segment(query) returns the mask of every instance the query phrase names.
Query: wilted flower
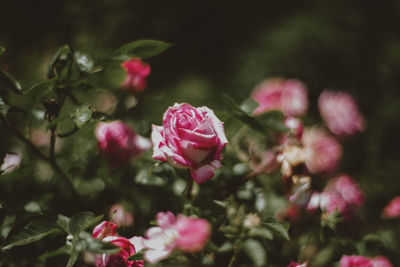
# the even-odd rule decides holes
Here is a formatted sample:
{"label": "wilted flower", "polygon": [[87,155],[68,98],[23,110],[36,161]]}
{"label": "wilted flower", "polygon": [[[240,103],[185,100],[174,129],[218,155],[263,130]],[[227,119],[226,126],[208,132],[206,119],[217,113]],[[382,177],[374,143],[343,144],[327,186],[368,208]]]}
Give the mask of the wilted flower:
{"label": "wilted flower", "polygon": [[134,223],[134,219],[133,214],[125,210],[125,208],[120,204],[115,204],[110,208],[109,213],[109,217],[111,220],[113,222],[119,226],[129,226],[133,224]]}
{"label": "wilted flower", "polygon": [[324,91],[320,96],[318,102],[318,106],[322,117],[324,121],[328,127],[334,134],[339,135],[350,135],[363,130],[364,128],[364,120],[358,109],[358,108],[354,100],[349,94],[342,92]]}
{"label": "wilted flower", "polygon": [[146,85],[146,78],[150,73],[150,66],[142,61],[142,60],[137,58],[133,58],[131,59],[126,61],[121,64],[121,66],[126,70],[127,74],[126,78],[122,86],[125,89],[129,89],[133,91],[134,92],[141,92],[145,89]]}
{"label": "wilted flower", "polygon": [[154,263],[166,258],[176,249],[178,249],[184,252],[193,253],[202,250],[209,238],[211,229],[207,220],[187,217],[180,214],[176,217],[170,212],[161,212],[157,214],[156,219],[158,226],[150,228],[146,233],[146,239],[142,242],[146,250],[144,254],[145,260],[151,263]]}
{"label": "wilted flower", "polygon": [[98,143],[98,147],[101,153],[105,155],[108,159],[110,163],[111,167],[116,167],[122,164],[126,163],[133,157],[138,155],[151,147],[151,143],[148,139],[138,135],[130,128],[125,124],[120,121],[114,121],[108,123],[102,122],[98,123],[95,133]]}
{"label": "wilted flower", "polygon": [[281,171],[282,175],[288,177],[292,175],[292,168],[295,167],[300,164],[305,163],[307,158],[305,157],[307,156],[306,152],[303,147],[294,144],[292,145],[285,145],[282,151],[277,157],[277,161],[281,163]]}
{"label": "wilted flower", "polygon": [[384,208],[383,213],[383,217],[388,218],[396,218],[400,217],[400,196],[398,196],[391,200],[389,204]]}
{"label": "wilted flower", "polygon": [[308,105],[308,100],[306,87],[300,81],[292,79],[286,80],[278,78],[270,79],[263,82],[255,88],[251,96],[260,105],[252,112],[256,115],[272,110],[280,110],[288,116],[296,116],[301,115],[306,112]]}
{"label": "wilted flower", "polygon": [[195,108],[187,103],[182,104],[176,104],[168,109],[165,113],[163,119],[163,126],[152,125],[153,157],[154,159],[168,162],[175,167],[182,168],[189,168],[192,178],[199,184],[211,179],[214,175],[214,170],[221,167],[222,150],[228,142],[225,136],[223,123],[214,115],[213,111],[206,107]]}
{"label": "wilted flower", "polygon": [[340,159],[342,150],[340,144],[332,137],[327,134],[324,130],[316,128],[312,128],[304,131],[302,139],[303,144],[305,148],[306,158],[305,163],[308,169],[312,173],[321,173],[330,172],[336,169]]}

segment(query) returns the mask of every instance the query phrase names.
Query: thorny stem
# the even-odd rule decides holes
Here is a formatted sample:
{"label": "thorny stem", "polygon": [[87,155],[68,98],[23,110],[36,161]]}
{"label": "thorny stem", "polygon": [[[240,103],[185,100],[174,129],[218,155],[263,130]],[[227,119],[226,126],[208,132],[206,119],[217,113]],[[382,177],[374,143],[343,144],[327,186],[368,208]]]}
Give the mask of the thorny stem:
{"label": "thorny stem", "polygon": [[58,165],[55,160],[48,157],[44,154],[34,145],[29,141],[31,140],[26,139],[24,135],[19,132],[7,119],[4,115],[0,114],[0,119],[4,124],[6,128],[10,131],[20,140],[37,156],[42,160],[50,165],[58,175],[61,178],[67,183],[73,193],[75,193],[75,189],[73,185],[72,179],[66,175]]}

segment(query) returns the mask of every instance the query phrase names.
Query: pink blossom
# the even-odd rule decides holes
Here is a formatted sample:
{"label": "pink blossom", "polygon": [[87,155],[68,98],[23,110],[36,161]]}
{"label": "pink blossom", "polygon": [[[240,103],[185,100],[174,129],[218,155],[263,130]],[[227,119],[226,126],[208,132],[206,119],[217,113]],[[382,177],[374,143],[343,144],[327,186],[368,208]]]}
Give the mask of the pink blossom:
{"label": "pink blossom", "polygon": [[199,184],[211,179],[214,175],[214,170],[222,166],[221,162],[222,158],[221,152],[227,143],[228,143],[224,132],[224,124],[214,115],[213,111],[206,107],[195,108],[187,103],[182,104],[176,104],[168,109],[164,115],[163,122],[163,126],[152,125],[153,157],[154,159],[168,162],[175,167],[180,168],[189,168],[192,178]]}
{"label": "pink blossom", "polygon": [[19,167],[21,163],[22,159],[21,155],[19,154],[6,154],[0,167],[0,174],[3,173],[7,173],[11,172]]}
{"label": "pink blossom", "polygon": [[120,121],[114,121],[108,123],[102,122],[98,123],[95,133],[98,143],[98,147],[101,153],[105,155],[108,159],[110,163],[111,167],[116,167],[122,164],[126,163],[133,157],[138,155],[151,147],[151,143],[148,139],[138,135],[130,128],[125,124]]}
{"label": "pink blossom", "polygon": [[302,140],[305,148],[306,158],[305,163],[308,169],[312,173],[321,173],[332,172],[338,166],[342,151],[340,144],[332,137],[327,134],[324,130],[316,128],[311,128],[313,129],[306,130],[303,134]]}
{"label": "pink blossom", "polygon": [[156,217],[158,227],[151,227],[146,233],[146,239],[142,242],[146,250],[144,254],[145,260],[151,263],[155,263],[166,258],[176,249],[178,249],[184,252],[191,253],[197,252],[203,249],[209,238],[211,229],[209,224],[206,220],[188,217],[179,214],[176,218],[171,212],[159,212]]}
{"label": "pink blossom", "polygon": [[294,137],[298,139],[301,139],[303,132],[304,128],[301,122],[298,118],[292,117],[287,117],[284,122],[286,127],[288,128],[290,132],[293,136]]}
{"label": "pink blossom", "polygon": [[364,130],[364,120],[358,109],[358,108],[354,100],[349,94],[342,92],[324,91],[320,96],[318,102],[318,106],[322,117],[324,121],[328,127],[334,134],[339,135],[351,135],[357,132]]}
{"label": "pink blossom", "polygon": [[361,206],[364,201],[363,193],[361,189],[353,179],[347,175],[343,175],[330,181],[323,192],[320,195],[320,205],[322,209],[328,213],[333,213],[331,212],[337,211],[346,217],[350,215],[352,210],[357,207]]}
{"label": "pink blossom", "polygon": [[372,261],[368,258],[361,256],[343,256],[340,261],[340,267],[373,267]]}
{"label": "pink blossom", "polygon": [[383,216],[386,218],[396,218],[400,217],[400,196],[398,196],[391,200],[389,204],[384,208],[383,212]]}
{"label": "pink blossom", "polygon": [[125,209],[121,204],[115,204],[110,208],[109,215],[110,219],[111,217],[111,221],[115,223],[119,226],[128,226],[133,225],[134,221],[133,215],[127,211]]}
{"label": "pink blossom", "polygon": [[122,88],[132,90],[132,92],[141,92],[145,89],[146,85],[146,78],[150,73],[150,66],[147,64],[141,61],[142,60],[137,58],[133,58],[131,59],[126,61],[121,64],[121,66],[126,70],[127,74],[126,78],[122,85]]}
{"label": "pink blossom", "polygon": [[286,80],[278,78],[266,80],[256,87],[251,96],[260,105],[252,112],[256,115],[272,110],[280,110],[289,116],[296,116],[304,114],[306,112],[308,105],[307,90],[303,83],[297,80],[293,79]]}

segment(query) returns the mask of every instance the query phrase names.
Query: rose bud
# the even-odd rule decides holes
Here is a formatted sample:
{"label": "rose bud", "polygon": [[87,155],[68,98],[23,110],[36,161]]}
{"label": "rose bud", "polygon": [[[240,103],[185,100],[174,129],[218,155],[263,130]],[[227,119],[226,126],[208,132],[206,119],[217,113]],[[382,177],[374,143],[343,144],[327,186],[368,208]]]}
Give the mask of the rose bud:
{"label": "rose bud", "polygon": [[354,100],[349,94],[343,92],[323,91],[318,100],[318,106],[322,117],[324,121],[328,127],[334,134],[339,135],[351,135],[357,132],[364,130],[364,120],[358,109],[357,105]]}
{"label": "rose bud", "polygon": [[293,261],[291,261],[291,263],[286,267],[306,267],[307,263],[306,262],[304,263],[297,263]]}
{"label": "rose bud", "polygon": [[304,114],[308,107],[308,99],[306,87],[300,81],[293,79],[286,80],[278,78],[270,79],[263,82],[255,88],[251,96],[259,105],[252,113],[256,115],[272,110],[280,110],[288,116],[298,116]]}
{"label": "rose bud", "polygon": [[189,168],[192,178],[199,184],[211,179],[214,175],[214,170],[222,166],[221,162],[222,158],[221,152],[227,143],[228,143],[224,132],[224,124],[214,115],[213,111],[206,107],[201,107],[197,108],[185,103],[183,104],[176,104],[168,109],[164,114],[162,126],[152,125],[153,157],[155,160],[167,161],[176,168]]}
{"label": "rose bud", "polygon": [[107,221],[103,221],[103,222],[96,226],[93,231],[92,238],[99,239],[104,239],[104,238],[109,236],[113,236],[116,234],[116,230],[117,226],[115,223]]}
{"label": "rose bud", "polygon": [[132,213],[129,212],[125,210],[125,208],[120,204],[114,204],[110,209],[109,213],[109,217],[111,220],[113,222],[119,226],[128,226],[133,225],[134,221],[134,217],[133,217]]}
{"label": "rose bud", "polygon": [[141,61],[142,60],[137,58],[133,58],[131,59],[126,61],[121,64],[121,65],[125,70],[127,74],[126,78],[122,85],[122,88],[130,90],[133,92],[141,92],[145,89],[146,85],[146,78],[150,73],[150,66],[147,64]]}
{"label": "rose bud", "polygon": [[376,257],[372,259],[373,267],[393,267],[393,266],[387,258],[383,256],[380,256]]}
{"label": "rose bud", "polygon": [[340,267],[373,267],[372,261],[368,258],[361,256],[343,256],[340,261]]}
{"label": "rose bud", "polygon": [[138,135],[130,128],[125,124],[120,121],[115,121],[107,123],[101,122],[97,125],[95,133],[98,141],[98,147],[101,153],[105,155],[108,159],[112,168],[114,168],[120,165],[125,164],[133,157],[138,155],[151,147],[151,143],[148,139]]}

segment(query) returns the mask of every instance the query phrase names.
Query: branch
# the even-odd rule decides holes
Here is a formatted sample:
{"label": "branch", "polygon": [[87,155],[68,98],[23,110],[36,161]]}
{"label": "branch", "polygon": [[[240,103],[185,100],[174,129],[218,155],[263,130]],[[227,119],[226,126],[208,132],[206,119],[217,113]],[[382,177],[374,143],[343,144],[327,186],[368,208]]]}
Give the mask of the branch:
{"label": "branch", "polygon": [[4,124],[6,128],[10,131],[21,141],[37,156],[42,160],[50,165],[62,180],[67,183],[73,193],[75,194],[76,192],[71,178],[66,175],[58,165],[55,160],[53,160],[45,155],[22,134],[10,123],[4,115],[0,114],[0,119]]}

